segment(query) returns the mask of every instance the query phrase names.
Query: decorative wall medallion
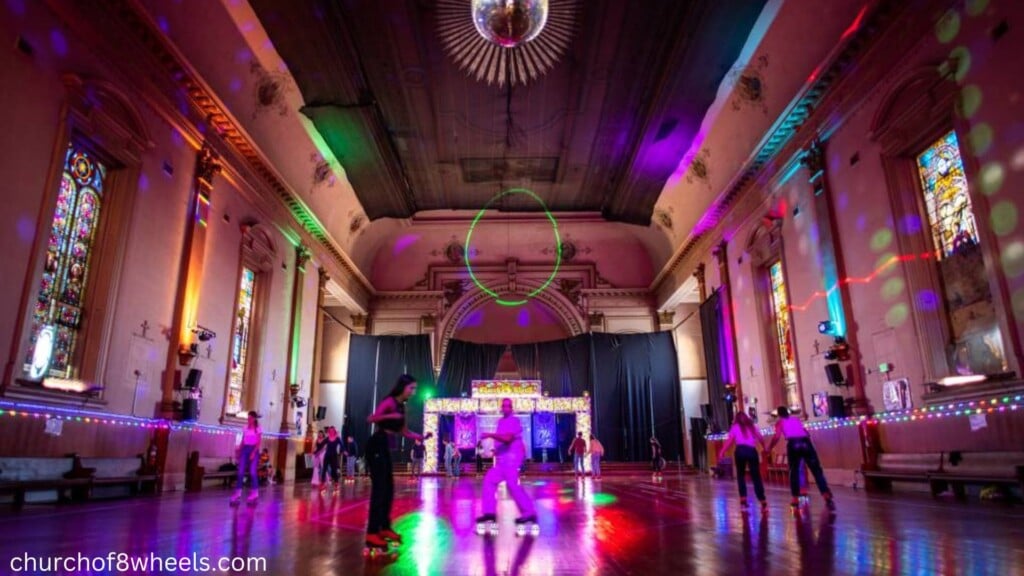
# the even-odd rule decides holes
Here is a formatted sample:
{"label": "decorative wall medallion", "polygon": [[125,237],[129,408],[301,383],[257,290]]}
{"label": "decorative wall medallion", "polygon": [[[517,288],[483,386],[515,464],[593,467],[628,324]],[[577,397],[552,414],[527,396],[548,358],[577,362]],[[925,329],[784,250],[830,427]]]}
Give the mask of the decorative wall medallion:
{"label": "decorative wall medallion", "polygon": [[670,212],[663,209],[655,209],[655,221],[657,224],[671,232],[673,228],[673,223],[672,218]]}
{"label": "decorative wall medallion", "polygon": [[[562,256],[561,258],[563,263],[571,261],[581,254],[589,255],[594,250],[588,246],[582,246],[568,234],[565,239],[561,242],[562,248]],[[544,247],[540,252],[544,255],[554,257],[557,251],[557,246]]]}
{"label": "decorative wall medallion", "polygon": [[578,308],[580,306],[581,288],[581,281],[576,279],[566,279],[562,278],[560,282],[558,290],[568,300],[575,306]]}
{"label": "decorative wall medallion", "polygon": [[367,327],[368,319],[368,315],[355,314],[351,316],[352,323],[354,328],[360,329],[364,329]]}
{"label": "decorative wall medallion", "polygon": [[465,292],[466,288],[466,282],[462,280],[451,280],[443,283],[443,294],[445,301],[447,307],[451,307],[454,303],[460,299]]}
{"label": "decorative wall medallion", "polygon": [[277,112],[281,116],[286,116],[289,111],[285,96],[290,87],[287,74],[280,72],[272,72],[267,70],[258,62],[254,60],[250,66],[250,73],[256,78],[255,99],[256,104],[253,114],[254,119],[259,116],[262,112],[270,110]]}
{"label": "decorative wall medallion", "polygon": [[333,187],[336,181],[336,177],[330,162],[317,152],[310,155],[310,161],[314,163],[313,180],[313,187],[314,189],[326,184],[327,187]]}
{"label": "decorative wall medallion", "polygon": [[743,69],[734,69],[729,76],[734,83],[734,97],[731,104],[733,109],[738,111],[745,106],[751,106],[762,111],[762,113],[767,114],[765,91],[765,74],[768,64],[768,59],[767,55],[761,55],[754,62],[748,63]]}
{"label": "decorative wall medallion", "polygon": [[658,313],[659,325],[664,326],[671,326],[673,322],[674,312],[672,311],[662,311]]}
{"label": "decorative wall medallion", "polygon": [[[453,264],[460,264],[464,262],[466,252],[462,243],[453,235],[443,249],[432,250],[430,254],[435,257],[439,257],[443,256],[447,261]],[[480,255],[482,252],[475,248],[471,248],[469,256],[472,258]]]}
{"label": "decorative wall medallion", "polygon": [[350,234],[354,234],[360,230],[365,222],[365,215],[359,214],[352,218],[350,225]]}
{"label": "decorative wall medallion", "polygon": [[688,168],[686,178],[688,183],[700,182],[709,186],[710,182],[709,158],[711,154],[709,149],[703,148],[695,155]]}

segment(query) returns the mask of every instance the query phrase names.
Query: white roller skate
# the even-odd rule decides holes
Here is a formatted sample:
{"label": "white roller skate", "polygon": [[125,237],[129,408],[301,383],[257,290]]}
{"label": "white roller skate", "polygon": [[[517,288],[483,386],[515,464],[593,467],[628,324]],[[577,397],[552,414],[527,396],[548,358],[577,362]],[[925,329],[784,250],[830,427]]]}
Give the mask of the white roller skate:
{"label": "white roller skate", "polygon": [[484,535],[495,536],[498,532],[498,525],[496,515],[492,514],[484,514],[476,519],[476,533],[479,535]]}
{"label": "white roller skate", "polygon": [[526,517],[515,519],[516,531],[517,536],[524,536],[528,535],[533,536],[538,536],[540,532],[539,523],[538,525],[536,516],[530,516]]}

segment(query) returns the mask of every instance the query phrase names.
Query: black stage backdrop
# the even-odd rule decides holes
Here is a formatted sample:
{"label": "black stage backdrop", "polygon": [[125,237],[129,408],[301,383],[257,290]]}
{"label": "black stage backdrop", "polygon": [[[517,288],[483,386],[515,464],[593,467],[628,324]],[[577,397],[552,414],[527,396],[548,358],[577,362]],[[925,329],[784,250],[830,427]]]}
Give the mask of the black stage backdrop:
{"label": "black stage backdrop", "polygon": [[[646,460],[650,458],[649,438],[653,435],[659,437],[666,459],[673,460],[682,455],[681,435],[680,397],[676,351],[670,331],[646,334],[585,334],[561,340],[511,346],[513,354],[523,378],[539,377],[544,383],[544,389],[552,396],[578,396],[588,391],[593,400],[593,431],[606,447],[606,457],[610,460]],[[480,358],[485,345],[476,345],[476,350],[461,342],[457,348],[449,346],[449,355],[458,354],[456,365],[482,365],[484,360]],[[558,417],[559,431],[573,428],[573,415]],[[559,434],[560,456],[563,456],[572,436]],[[485,374],[476,373],[475,378],[490,378],[494,369]],[[451,389],[461,391],[454,381],[448,384]],[[490,345],[498,349],[493,358],[499,358],[501,346]],[[472,354],[478,355],[477,361],[466,357]],[[446,376],[441,377],[441,387],[445,387]],[[442,395],[459,396],[457,392]]]}
{"label": "black stage backdrop", "polygon": [[459,397],[464,391],[468,395],[471,391],[471,381],[475,379],[492,379],[496,373],[499,362],[505,350],[506,345],[486,344],[480,344],[452,339],[448,343],[440,374],[438,397]]}
{"label": "black stage backdrop", "polygon": [[721,345],[723,336],[722,325],[722,299],[720,289],[716,291],[700,305],[700,316],[705,356],[709,403],[712,408],[713,419],[708,422],[709,432],[713,433],[721,431],[730,424],[731,420],[728,406],[724,398],[725,393],[724,378],[721,365],[722,361]]}
{"label": "black stage backdrop", "polygon": [[[391,390],[400,375],[408,373],[417,379],[419,391],[408,403],[406,408],[407,422],[410,429],[417,432],[422,431],[424,390],[436,388],[429,335],[392,336],[366,336],[353,334],[351,338],[346,399],[346,422],[344,433],[353,435],[362,450],[373,428],[365,421],[377,405]],[[406,442],[398,442],[403,455],[407,457]]]}

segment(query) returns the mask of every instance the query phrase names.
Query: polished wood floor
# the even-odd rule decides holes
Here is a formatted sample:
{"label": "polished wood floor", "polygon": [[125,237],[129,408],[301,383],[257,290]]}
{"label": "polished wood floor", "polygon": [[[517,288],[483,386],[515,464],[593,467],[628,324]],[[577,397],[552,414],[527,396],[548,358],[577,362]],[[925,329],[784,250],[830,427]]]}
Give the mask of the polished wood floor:
{"label": "polished wood floor", "polygon": [[770,513],[741,514],[733,482],[669,475],[659,483],[646,476],[577,481],[562,477],[529,477],[524,481],[537,503],[541,533],[536,539],[516,537],[512,525],[516,509],[506,497],[499,502],[500,534],[492,539],[475,535],[474,517],[480,512],[480,480],[473,478],[398,479],[394,527],[407,538],[397,558],[365,560],[362,553],[369,489],[368,479],[343,486],[336,496],[322,496],[305,485],[264,487],[258,506],[229,508],[227,489],[209,488],[199,494],[179,494],[63,506],[28,506],[23,512],[0,511],[0,574],[13,573],[10,560],[27,556],[104,556],[114,551],[148,559],[152,556],[188,558],[265,557],[265,570],[239,570],[233,573],[285,575],[432,574],[642,575],[665,574],[1024,574],[1024,507],[980,502],[935,501],[924,495],[871,496],[851,489],[837,488],[838,515],[830,518],[819,498],[813,498],[808,513],[795,518],[788,511],[788,494],[780,487],[769,487]]}

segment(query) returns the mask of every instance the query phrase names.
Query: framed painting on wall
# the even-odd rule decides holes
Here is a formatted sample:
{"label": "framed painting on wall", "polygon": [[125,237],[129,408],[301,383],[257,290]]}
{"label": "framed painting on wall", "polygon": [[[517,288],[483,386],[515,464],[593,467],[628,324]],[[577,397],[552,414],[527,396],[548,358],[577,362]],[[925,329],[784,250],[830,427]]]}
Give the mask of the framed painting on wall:
{"label": "framed painting on wall", "polygon": [[909,380],[905,378],[894,380],[883,382],[883,402],[886,411],[893,411],[906,410],[912,408],[912,403]]}
{"label": "framed painting on wall", "polygon": [[812,393],[812,406],[813,416],[816,417],[826,416],[828,413],[828,393],[823,391],[821,392]]}

